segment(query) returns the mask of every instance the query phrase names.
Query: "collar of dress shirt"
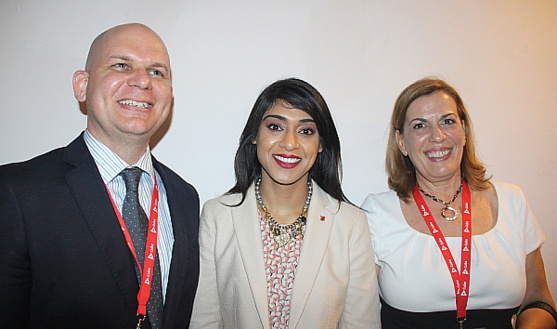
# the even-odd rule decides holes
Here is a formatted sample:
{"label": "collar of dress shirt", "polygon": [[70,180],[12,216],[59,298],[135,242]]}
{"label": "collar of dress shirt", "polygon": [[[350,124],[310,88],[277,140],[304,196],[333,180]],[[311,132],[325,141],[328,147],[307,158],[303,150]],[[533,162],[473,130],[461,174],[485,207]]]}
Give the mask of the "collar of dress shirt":
{"label": "collar of dress shirt", "polygon": [[86,129],[83,134],[84,140],[98,168],[104,183],[107,184],[114,180],[124,168],[129,167],[136,166],[138,167],[148,174],[151,181],[154,176],[154,169],[150,152],[150,148],[148,145],[145,152],[136,163],[130,166],[114,152],[96,138]]}

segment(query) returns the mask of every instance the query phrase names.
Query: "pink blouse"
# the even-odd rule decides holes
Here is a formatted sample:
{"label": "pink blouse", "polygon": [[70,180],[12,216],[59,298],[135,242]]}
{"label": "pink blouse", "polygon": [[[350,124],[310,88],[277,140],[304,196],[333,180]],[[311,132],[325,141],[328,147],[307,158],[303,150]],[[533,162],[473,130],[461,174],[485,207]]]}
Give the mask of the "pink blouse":
{"label": "pink blouse", "polygon": [[271,328],[280,328],[287,329],[289,325],[290,305],[295,273],[299,258],[305,230],[305,225],[303,228],[302,234],[295,239],[291,239],[287,244],[279,248],[273,237],[265,220],[260,213],[260,223],[267,280],[268,302],[269,317]]}

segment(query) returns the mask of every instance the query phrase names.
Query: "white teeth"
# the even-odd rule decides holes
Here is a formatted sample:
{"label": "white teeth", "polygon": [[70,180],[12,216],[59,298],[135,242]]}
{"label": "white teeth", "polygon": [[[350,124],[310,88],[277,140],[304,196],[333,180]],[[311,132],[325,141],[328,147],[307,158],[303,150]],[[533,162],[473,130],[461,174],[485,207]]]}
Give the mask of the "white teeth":
{"label": "white teeth", "polygon": [[152,106],[148,103],[143,102],[139,102],[132,100],[123,100],[118,102],[123,105],[127,105],[142,108],[149,108]]}
{"label": "white teeth", "polygon": [[302,160],[299,158],[290,158],[282,157],[277,155],[273,155],[274,157],[275,158],[280,161],[283,162],[293,164],[291,163],[296,163]]}
{"label": "white teeth", "polygon": [[450,152],[450,148],[449,150],[439,151],[432,152],[428,152],[427,155],[428,157],[435,158],[442,157],[446,155]]}

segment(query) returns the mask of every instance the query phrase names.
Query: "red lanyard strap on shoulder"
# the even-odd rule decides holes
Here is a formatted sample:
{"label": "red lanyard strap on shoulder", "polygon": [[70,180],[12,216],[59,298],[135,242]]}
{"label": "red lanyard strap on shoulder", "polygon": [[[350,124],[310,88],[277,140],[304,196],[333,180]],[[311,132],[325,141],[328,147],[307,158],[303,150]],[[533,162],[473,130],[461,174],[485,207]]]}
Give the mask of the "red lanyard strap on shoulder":
{"label": "red lanyard strap on shoulder", "polygon": [[147,239],[145,249],[145,254],[143,267],[139,262],[136,251],[134,247],[132,239],[123,220],[121,213],[116,205],[108,187],[106,187],[109,196],[123,233],[127,244],[135,260],[137,266],[141,275],[140,289],[137,296],[138,302],[138,306],[137,315],[147,315],[147,304],[150,296],[152,279],[154,272],[155,259],[157,255],[158,218],[158,204],[159,194],[157,182],[155,173],[154,180],[154,186],[152,194],[149,218],[149,226],[147,234]]}
{"label": "red lanyard strap on shoulder", "polygon": [[458,322],[463,322],[466,317],[466,308],[469,296],[471,264],[472,234],[471,201],[470,189],[466,181],[463,181],[462,198],[462,230],[461,257],[460,272],[459,270],[444,237],[428,207],[421,195],[417,185],[412,192],[414,199],[423,218],[439,248],[445,261],[452,278],[456,297],[457,315]]}

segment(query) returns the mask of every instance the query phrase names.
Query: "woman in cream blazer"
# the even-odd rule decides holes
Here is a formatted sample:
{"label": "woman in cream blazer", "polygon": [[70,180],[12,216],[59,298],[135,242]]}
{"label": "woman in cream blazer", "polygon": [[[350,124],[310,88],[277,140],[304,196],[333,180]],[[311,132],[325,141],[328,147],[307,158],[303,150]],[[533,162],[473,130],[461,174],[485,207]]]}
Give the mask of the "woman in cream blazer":
{"label": "woman in cream blazer", "polygon": [[[268,328],[380,328],[378,290],[371,241],[365,213],[347,202],[340,188],[340,146],[332,118],[322,96],[311,86],[298,78],[276,81],[259,96],[241,138],[235,165],[237,184],[227,194],[206,202],[202,212],[200,228],[200,243],[201,257],[200,279],[190,328],[240,328],[245,329]],[[262,238],[268,223],[272,222],[269,235],[278,243],[276,230],[277,226],[291,243],[299,238],[301,246],[296,256],[286,262],[297,262],[293,282],[286,291],[286,301],[278,316],[272,306],[273,297],[266,254],[273,248],[278,249],[274,241],[267,246]],[[294,222],[300,223],[301,235],[284,230],[290,223],[281,223],[279,208],[284,199],[295,216],[306,202],[302,212]]]}

